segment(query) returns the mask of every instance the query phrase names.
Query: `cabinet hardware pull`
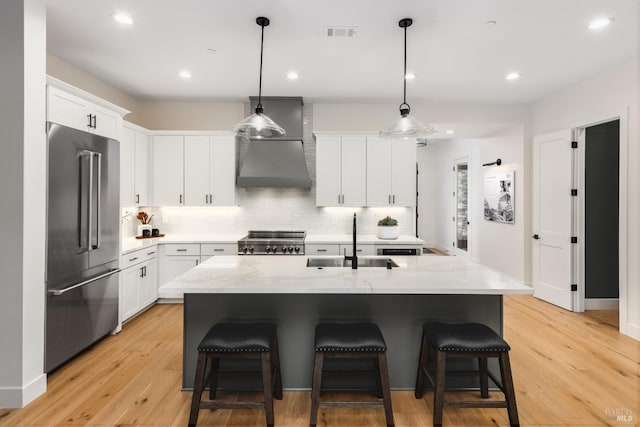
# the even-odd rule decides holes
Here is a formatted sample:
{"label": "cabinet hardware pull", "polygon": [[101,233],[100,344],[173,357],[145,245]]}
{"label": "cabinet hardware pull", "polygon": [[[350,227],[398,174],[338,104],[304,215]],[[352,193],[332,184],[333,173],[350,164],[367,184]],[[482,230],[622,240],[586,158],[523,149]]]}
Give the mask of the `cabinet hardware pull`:
{"label": "cabinet hardware pull", "polygon": [[176,249],[176,252],[185,252],[188,250],[186,249]]}
{"label": "cabinet hardware pull", "polygon": [[208,195],[205,195],[205,204],[208,204],[209,203],[208,199]]}
{"label": "cabinet hardware pull", "polygon": [[156,253],[155,251],[151,251],[153,252],[148,252],[147,254],[148,256],[152,255]]}
{"label": "cabinet hardware pull", "polygon": [[388,198],[388,203],[391,204],[392,203],[391,200],[391,195],[389,195]]}
{"label": "cabinet hardware pull", "polygon": [[317,249],[317,252],[327,252],[327,249]]}
{"label": "cabinet hardware pull", "polygon": [[134,258],[129,259],[129,262],[132,262],[138,259],[138,257],[134,257]]}
{"label": "cabinet hardware pull", "polygon": [[222,248],[215,248],[214,251],[217,252],[222,252],[225,250]]}
{"label": "cabinet hardware pull", "polygon": [[395,194],[394,196],[393,194],[392,199],[393,204],[395,204]]}
{"label": "cabinet hardware pull", "polygon": [[143,268],[144,272],[144,276],[142,277],[146,277],[147,275],[147,266],[144,266]]}
{"label": "cabinet hardware pull", "polygon": [[88,121],[88,127],[91,128],[92,126],[92,115],[90,114],[87,115]]}
{"label": "cabinet hardware pull", "polygon": [[136,194],[136,199],[135,203],[138,204],[140,203],[140,195],[138,194]]}
{"label": "cabinet hardware pull", "polygon": [[211,193],[209,196],[210,204],[214,203],[213,202],[213,197]]}
{"label": "cabinet hardware pull", "polygon": [[182,204],[183,202],[183,197],[181,193],[179,196],[179,203]]}
{"label": "cabinet hardware pull", "polygon": [[200,261],[196,259],[196,266],[198,266],[199,262]]}

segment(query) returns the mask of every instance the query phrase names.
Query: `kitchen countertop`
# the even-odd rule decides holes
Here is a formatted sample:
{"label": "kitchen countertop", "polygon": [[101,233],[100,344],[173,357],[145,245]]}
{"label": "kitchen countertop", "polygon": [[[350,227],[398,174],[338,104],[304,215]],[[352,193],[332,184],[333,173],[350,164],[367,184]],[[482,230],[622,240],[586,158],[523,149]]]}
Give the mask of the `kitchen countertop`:
{"label": "kitchen countertop", "polygon": [[[246,234],[212,235],[180,235],[168,234],[163,237],[153,238],[137,239],[134,237],[127,237],[122,240],[121,253],[123,255],[136,250],[148,247],[153,245],[167,243],[203,243],[222,244],[235,243],[246,235]],[[357,243],[362,244],[370,244],[383,245],[387,244],[400,245],[405,244],[420,245],[425,242],[418,238],[407,235],[402,235],[397,239],[391,240],[379,239],[374,235],[357,235]],[[353,241],[351,235],[331,234],[324,235],[318,234],[306,235],[305,244],[349,244]]]}
{"label": "kitchen countertop", "polygon": [[[340,267],[310,268],[306,267],[307,256],[268,257],[264,256],[225,256],[211,258],[159,288],[159,298],[182,298],[184,293],[275,294],[473,294],[480,295],[531,294],[533,290],[515,279],[475,262],[460,257],[432,256],[390,257],[400,266],[389,270],[385,268],[360,268],[356,270]],[[388,258],[371,256],[362,258]]]}
{"label": "kitchen countertop", "polygon": [[129,237],[122,240],[121,253],[123,255],[132,251],[148,247],[157,244],[178,243],[176,244],[198,243],[225,244],[230,243],[234,244],[245,235],[234,234],[228,235],[180,235],[168,234],[163,237],[153,238],[137,239],[134,237]]}
{"label": "kitchen countertop", "polygon": [[[357,235],[357,244],[374,244],[378,245],[391,244],[397,245],[406,244],[420,245],[424,244],[424,240],[408,235],[401,235],[396,239],[380,239],[373,235]],[[345,234],[330,234],[324,235],[316,234],[306,235],[305,244],[352,244],[352,236]]]}

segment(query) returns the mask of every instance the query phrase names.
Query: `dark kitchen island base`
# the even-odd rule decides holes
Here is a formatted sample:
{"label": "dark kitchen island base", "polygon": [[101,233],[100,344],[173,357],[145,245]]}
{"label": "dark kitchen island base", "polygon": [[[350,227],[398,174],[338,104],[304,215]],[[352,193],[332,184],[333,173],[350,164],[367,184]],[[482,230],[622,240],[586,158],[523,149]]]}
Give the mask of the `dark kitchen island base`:
{"label": "dark kitchen island base", "polygon": [[[221,321],[269,321],[277,324],[283,385],[287,390],[310,390],[314,356],[314,330],[317,323],[328,321],[368,321],[376,323],[380,326],[387,344],[390,382],[392,389],[414,389],[423,323],[434,320],[448,322],[477,322],[486,324],[502,336],[503,324],[502,295],[427,294],[326,294],[184,293],[183,390],[192,390],[197,356],[197,346],[211,326]],[[457,388],[477,387],[477,378],[458,377],[451,385]],[[491,370],[497,374],[497,365],[491,365]]]}

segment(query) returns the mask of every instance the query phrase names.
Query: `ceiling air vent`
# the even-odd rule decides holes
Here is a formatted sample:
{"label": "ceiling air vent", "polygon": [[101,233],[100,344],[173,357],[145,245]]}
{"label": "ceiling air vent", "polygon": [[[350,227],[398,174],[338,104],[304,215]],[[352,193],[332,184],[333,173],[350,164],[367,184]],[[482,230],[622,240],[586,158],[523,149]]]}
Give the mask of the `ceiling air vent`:
{"label": "ceiling air vent", "polygon": [[326,27],[326,33],[327,37],[347,38],[351,38],[356,36],[357,32],[357,27]]}

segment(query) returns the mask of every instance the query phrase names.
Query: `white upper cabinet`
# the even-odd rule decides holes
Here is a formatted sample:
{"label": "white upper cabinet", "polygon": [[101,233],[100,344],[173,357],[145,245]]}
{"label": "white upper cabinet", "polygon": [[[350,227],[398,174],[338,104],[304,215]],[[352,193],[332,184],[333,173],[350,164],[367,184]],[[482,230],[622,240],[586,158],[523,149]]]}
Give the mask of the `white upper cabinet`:
{"label": "white upper cabinet", "polygon": [[235,204],[235,140],[232,134],[228,136],[185,136],[185,155],[184,159],[185,165],[185,206],[231,206]]}
{"label": "white upper cabinet", "polygon": [[149,136],[147,130],[126,122],[124,122],[120,143],[121,201],[121,206],[125,207],[142,206],[150,205],[148,183],[149,143]]}
{"label": "white upper cabinet", "polygon": [[367,206],[414,206],[416,199],[416,143],[409,140],[396,140],[374,137],[367,137]]}
{"label": "white upper cabinet", "polygon": [[349,207],[366,206],[366,136],[317,136],[316,141],[316,206],[342,206]]}
{"label": "white upper cabinet", "polygon": [[122,126],[122,117],[129,111],[115,105],[54,78],[47,76],[47,121],[119,140],[121,136]]}
{"label": "white upper cabinet", "polygon": [[152,159],[153,169],[152,178],[153,192],[153,204],[159,206],[180,206],[184,205],[184,137],[176,135],[153,135]]}

